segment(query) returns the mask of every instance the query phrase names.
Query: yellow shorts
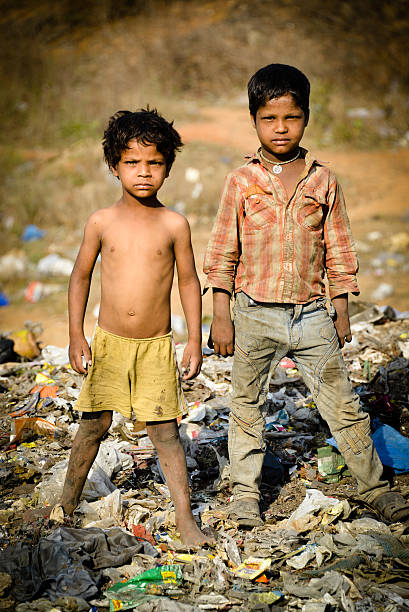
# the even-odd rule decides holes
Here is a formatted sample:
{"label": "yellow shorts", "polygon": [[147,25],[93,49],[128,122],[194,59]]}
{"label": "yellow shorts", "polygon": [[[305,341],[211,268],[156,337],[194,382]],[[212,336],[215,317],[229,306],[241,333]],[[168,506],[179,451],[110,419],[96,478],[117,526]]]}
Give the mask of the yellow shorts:
{"label": "yellow shorts", "polygon": [[161,421],[176,418],[187,412],[186,404],[181,387],[179,371],[177,366],[174,345],[171,333],[155,338],[138,339],[122,337],[106,331],[97,326],[92,343],[92,362],[84,381],[75,408],[83,412],[92,412],[106,410],[118,411],[127,418],[131,418],[133,413],[138,421]]}

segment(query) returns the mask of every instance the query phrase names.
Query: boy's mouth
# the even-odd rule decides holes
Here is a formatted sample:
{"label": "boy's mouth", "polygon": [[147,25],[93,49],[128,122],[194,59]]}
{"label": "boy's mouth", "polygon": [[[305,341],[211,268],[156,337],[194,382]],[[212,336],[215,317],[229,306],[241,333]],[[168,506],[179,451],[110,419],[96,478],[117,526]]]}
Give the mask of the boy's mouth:
{"label": "boy's mouth", "polygon": [[290,142],[290,139],[273,139],[272,142],[276,145],[281,145],[286,144]]}

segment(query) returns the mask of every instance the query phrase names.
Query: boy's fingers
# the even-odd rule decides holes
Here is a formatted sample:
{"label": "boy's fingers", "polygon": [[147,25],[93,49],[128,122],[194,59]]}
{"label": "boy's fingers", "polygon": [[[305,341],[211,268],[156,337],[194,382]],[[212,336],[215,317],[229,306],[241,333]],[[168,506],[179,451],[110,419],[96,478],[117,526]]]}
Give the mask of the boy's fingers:
{"label": "boy's fingers", "polygon": [[186,371],[182,377],[186,380],[196,377],[199,373],[201,367],[202,359],[196,358],[191,358],[188,369]]}
{"label": "boy's fingers", "polygon": [[89,348],[88,344],[84,350],[84,356],[85,360],[88,365],[91,365],[92,361],[91,359],[92,359],[90,347]]}
{"label": "boy's fingers", "polygon": [[82,374],[86,373],[86,369],[83,367],[82,362],[82,355],[80,361],[76,360],[74,362],[73,368],[77,373]]}
{"label": "boy's fingers", "polygon": [[184,381],[185,380],[188,380],[193,378],[197,376],[198,374],[197,370],[191,369],[187,370],[183,376]]}

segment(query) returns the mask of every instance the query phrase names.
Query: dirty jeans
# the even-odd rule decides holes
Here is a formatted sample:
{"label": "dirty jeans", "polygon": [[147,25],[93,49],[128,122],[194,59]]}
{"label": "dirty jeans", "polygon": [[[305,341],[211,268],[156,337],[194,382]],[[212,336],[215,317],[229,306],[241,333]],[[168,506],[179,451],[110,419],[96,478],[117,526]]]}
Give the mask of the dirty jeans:
{"label": "dirty jeans", "polygon": [[232,376],[232,396],[229,429],[229,454],[231,466],[231,483],[235,500],[245,497],[259,499],[259,487],[265,450],[263,406],[265,402],[270,374],[285,355],[291,357],[297,365],[321,415],[327,422],[350,471],[357,481],[359,493],[364,500],[370,503],[379,495],[390,489],[388,481],[382,479],[383,468],[370,436],[370,420],[368,415],[360,409],[359,399],[353,390],[341,352],[334,324],[323,299],[306,304],[268,304],[255,302],[244,293],[237,293],[234,309],[235,349]]}

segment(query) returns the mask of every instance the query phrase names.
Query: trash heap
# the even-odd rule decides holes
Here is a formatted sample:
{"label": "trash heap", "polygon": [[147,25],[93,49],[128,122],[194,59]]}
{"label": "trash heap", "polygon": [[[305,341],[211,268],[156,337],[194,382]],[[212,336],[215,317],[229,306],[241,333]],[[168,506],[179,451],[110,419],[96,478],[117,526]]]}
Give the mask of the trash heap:
{"label": "trash heap", "polygon": [[[0,355],[10,355],[0,365],[0,481],[2,492],[0,507],[0,610],[33,611],[131,610],[176,612],[204,610],[301,610],[305,612],[337,611],[358,612],[409,610],[409,526],[399,523],[386,525],[358,499],[355,484],[292,360],[285,357],[272,375],[265,408],[267,452],[263,468],[261,508],[265,524],[246,532],[228,518],[227,507],[231,497],[227,443],[232,358],[223,359],[205,347],[201,375],[183,385],[190,412],[180,423],[180,435],[186,452],[193,512],[204,531],[215,538],[215,545],[186,549],[175,530],[173,506],[157,457],[142,423],[128,421],[117,413],[88,478],[80,505],[72,518],[67,519],[58,506],[72,442],[79,424],[74,406],[82,380],[69,366],[67,349],[48,346],[31,359],[6,351],[22,350],[20,342],[35,345],[35,330],[27,329],[14,336],[20,341],[10,346],[11,334],[0,339]],[[409,314],[356,302],[352,322],[353,342],[343,350],[352,381],[371,419],[374,441],[392,483],[409,497]]]}

